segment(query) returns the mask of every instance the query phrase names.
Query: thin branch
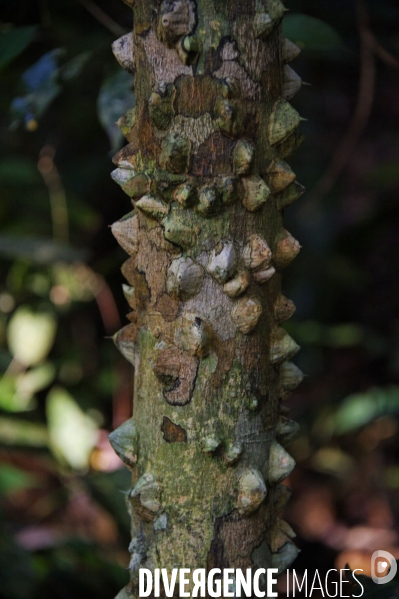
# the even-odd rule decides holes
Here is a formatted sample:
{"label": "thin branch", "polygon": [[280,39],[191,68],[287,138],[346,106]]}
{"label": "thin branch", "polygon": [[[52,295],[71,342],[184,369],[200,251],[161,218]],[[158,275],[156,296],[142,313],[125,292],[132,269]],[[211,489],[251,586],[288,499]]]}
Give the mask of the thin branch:
{"label": "thin branch", "polygon": [[129,32],[123,28],[106,13],[91,0],[78,0],[91,15],[113,34],[119,37]]}
{"label": "thin branch", "polygon": [[53,239],[58,242],[63,243],[68,243],[69,237],[69,224],[68,209],[65,191],[57,168],[54,163],[55,149],[51,146],[47,145],[42,148],[39,156],[38,169],[48,190],[50,202],[53,231]]}
{"label": "thin branch", "polygon": [[395,68],[399,68],[399,60],[397,59],[384,48],[382,47],[376,39],[372,33],[371,35],[372,41],[375,54],[384,62],[389,66]]}
{"label": "thin branch", "polygon": [[95,298],[103,323],[106,333],[113,335],[121,327],[121,323],[118,310],[114,296],[110,288],[103,277],[95,273],[98,281],[98,288],[95,294]]}
{"label": "thin branch", "polygon": [[369,23],[368,14],[363,0],[357,0],[357,23],[360,40],[360,71],[359,88],[356,108],[347,131],[336,149],[326,170],[309,196],[305,207],[306,211],[325,196],[332,189],[340,175],[346,166],[370,118],[375,92],[375,83],[376,73],[374,39],[369,29]]}

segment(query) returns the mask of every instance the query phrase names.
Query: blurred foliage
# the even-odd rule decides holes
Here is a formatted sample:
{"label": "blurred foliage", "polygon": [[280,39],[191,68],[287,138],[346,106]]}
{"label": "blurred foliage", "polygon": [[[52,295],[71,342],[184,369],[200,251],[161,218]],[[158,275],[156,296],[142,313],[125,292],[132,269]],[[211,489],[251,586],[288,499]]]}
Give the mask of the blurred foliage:
{"label": "blurred foliage", "polygon": [[24,51],[27,46],[31,43],[36,33],[37,28],[34,26],[29,26],[27,27],[20,27],[7,29],[5,27],[0,33],[0,69],[4,68],[9,63],[20,54]]}
{"label": "blurred foliage", "polygon": [[116,151],[121,145],[123,141],[123,136],[119,128],[116,123],[118,119],[130,109],[132,108],[132,95],[133,77],[123,69],[120,72],[105,79],[99,91],[97,107],[100,122],[106,131],[110,141],[112,151]]}
{"label": "blurred foliage", "polygon": [[61,91],[61,87],[57,80],[58,73],[57,62],[64,52],[60,49],[55,49],[45,54],[31,67],[24,72],[21,77],[21,90],[24,95],[14,98],[11,105],[11,109],[13,116],[12,128],[16,127],[21,121],[26,123],[27,130],[34,130],[37,126],[37,118],[41,117],[50,104]]}
{"label": "blurred foliage", "polygon": [[295,43],[301,50],[312,51],[320,53],[330,50],[338,49],[343,47],[343,43],[337,31],[322,20],[303,14],[296,13],[292,15],[286,15],[283,21],[283,35]]}
{"label": "blurred foliage", "polygon": [[[115,121],[134,104],[133,79],[119,68],[109,48],[116,36],[77,1],[17,0],[4,6],[0,31],[1,122],[0,169],[0,273],[0,489],[3,505],[0,515],[0,595],[10,599],[111,598],[126,582],[129,525],[124,493],[129,487],[129,475],[109,448],[107,433],[131,415],[131,368],[117,353],[109,338],[124,322],[128,308],[121,289],[120,267],[126,257],[109,232],[108,225],[129,211],[129,200],[110,179],[111,155],[124,142]],[[295,360],[308,377],[287,403],[302,430],[289,449],[299,464],[290,480],[294,494],[285,516],[298,530],[301,553],[295,568],[355,567],[360,555],[369,564],[369,552],[379,548],[399,551],[397,525],[399,517],[398,414],[399,398],[399,200],[398,82],[396,69],[378,58],[372,115],[343,171],[327,194],[312,200],[312,192],[349,126],[358,99],[359,41],[354,3],[343,0],[291,0],[283,31],[303,49],[292,66],[311,87],[304,87],[292,103],[307,121],[301,126],[308,140],[289,162],[309,193],[285,211],[286,226],[302,244],[301,254],[284,274],[284,293],[297,304],[296,316],[285,326],[303,348]],[[399,9],[396,0],[367,0],[371,30],[382,48],[399,58]],[[122,2],[96,2],[121,32],[131,29],[131,10]]]}
{"label": "blurred foliage", "polygon": [[[125,257],[109,233],[108,226],[128,209],[128,201],[108,177],[113,167],[109,153],[120,148],[124,140],[114,122],[134,105],[133,82],[116,64],[110,48],[115,37],[78,3],[17,0],[3,7],[0,29],[1,124],[0,205],[0,369],[0,494],[3,506],[0,515],[0,596],[9,599],[113,597],[127,581],[129,523],[124,494],[130,485],[130,475],[112,451],[107,440],[107,433],[131,415],[131,371],[108,338],[118,329],[128,309],[120,288],[121,278],[119,269]],[[125,31],[131,27],[131,11],[123,4],[103,7]]]}
{"label": "blurred foliage", "polygon": [[4,495],[11,494],[24,489],[34,486],[35,482],[34,478],[22,470],[5,464],[0,466],[0,495]]}
{"label": "blurred foliage", "polygon": [[[298,178],[307,188],[307,194],[285,212],[286,228],[301,242],[302,250],[295,262],[284,274],[284,292],[297,306],[296,314],[285,326],[303,349],[294,360],[308,376],[287,403],[291,410],[290,416],[301,424],[301,432],[288,448],[298,465],[290,479],[294,496],[284,515],[298,533],[298,544],[302,551],[295,565],[297,571],[313,568],[325,573],[331,568],[361,568],[370,576],[371,553],[383,548],[399,559],[399,470],[398,466],[399,448],[399,283],[398,279],[399,151],[397,98],[399,91],[396,68],[375,55],[376,76],[371,114],[341,174],[327,193],[317,195],[313,193],[347,131],[357,105],[365,99],[359,95],[361,60],[355,2],[291,0],[284,26],[285,33],[300,44],[302,53],[291,66],[313,87],[303,87],[293,100],[293,105],[306,120],[301,126],[307,138],[303,146],[289,161]],[[391,0],[366,0],[370,29],[380,47],[399,61],[399,5]],[[378,589],[367,577],[367,596],[398,597],[397,581]],[[302,21],[303,15],[313,17]]]}
{"label": "blurred foliage", "polygon": [[50,442],[54,454],[72,468],[78,471],[87,468],[92,451],[96,444],[97,434],[97,426],[95,421],[82,411],[77,403],[69,394],[65,389],[58,387],[53,387],[48,395],[46,403],[46,412]]}

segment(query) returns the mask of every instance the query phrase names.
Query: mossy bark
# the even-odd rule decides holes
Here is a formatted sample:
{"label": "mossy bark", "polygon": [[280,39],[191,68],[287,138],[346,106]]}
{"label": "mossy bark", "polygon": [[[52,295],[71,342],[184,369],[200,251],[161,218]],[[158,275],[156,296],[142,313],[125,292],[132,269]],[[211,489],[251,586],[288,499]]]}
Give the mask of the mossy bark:
{"label": "mossy bark", "polygon": [[289,526],[277,518],[290,494],[282,483],[295,464],[284,448],[297,428],[282,412],[280,402],[301,380],[302,374],[289,360],[300,349],[280,326],[296,309],[281,293],[281,272],[299,252],[299,243],[283,228],[282,209],[304,192],[285,160],[300,143],[299,116],[285,99],[292,90],[285,62],[295,56],[298,49],[280,35],[284,6],[279,0],[133,0],[134,31],[113,44],[118,61],[135,75],[136,107],[119,121],[129,143],[116,156],[113,177],[132,199],[135,209],[111,228],[130,257],[121,269],[128,283],[123,289],[131,309],[130,323],[115,336],[116,345],[135,367],[133,419],[111,434],[111,443],[133,473],[133,487],[129,495],[132,523],[130,582],[122,596],[138,596],[138,568],[232,568],[287,567],[297,553]]}

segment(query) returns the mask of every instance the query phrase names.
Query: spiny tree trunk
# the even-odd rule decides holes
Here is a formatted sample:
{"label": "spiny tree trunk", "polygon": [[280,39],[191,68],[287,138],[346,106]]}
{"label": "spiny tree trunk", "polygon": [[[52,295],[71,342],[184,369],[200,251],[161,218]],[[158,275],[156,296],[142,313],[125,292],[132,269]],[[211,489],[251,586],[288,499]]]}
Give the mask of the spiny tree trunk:
{"label": "spiny tree trunk", "polygon": [[135,74],[136,107],[122,118],[119,124],[129,143],[116,156],[113,177],[133,200],[134,210],[112,226],[113,233],[130,256],[121,269],[129,285],[123,286],[131,311],[128,324],[115,337],[116,345],[135,367],[134,417],[110,435],[112,445],[133,473],[133,487],[128,496],[132,521],[130,583],[117,597],[138,596],[138,568],[241,568],[278,567],[282,572],[297,555],[290,527],[277,517],[289,499],[289,489],[281,484],[295,465],[285,448],[297,429],[279,403],[302,380],[302,373],[289,361],[300,348],[281,326],[296,308],[281,292],[281,272],[299,252],[299,244],[283,227],[282,210],[304,192],[285,160],[302,141],[299,115],[288,102],[302,82],[287,64],[300,50],[280,34],[285,7],[280,0],[127,0],[134,12],[134,31],[113,43],[114,53],[123,67]]}

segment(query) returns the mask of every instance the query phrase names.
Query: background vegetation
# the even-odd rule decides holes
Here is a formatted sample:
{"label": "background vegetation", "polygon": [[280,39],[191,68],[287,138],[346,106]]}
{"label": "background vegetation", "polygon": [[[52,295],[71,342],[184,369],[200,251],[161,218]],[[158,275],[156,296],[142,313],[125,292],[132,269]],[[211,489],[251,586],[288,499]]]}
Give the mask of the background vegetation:
{"label": "background vegetation", "polygon": [[[0,419],[0,596],[7,599],[82,598],[110,599],[127,581],[129,526],[123,494],[129,487],[129,475],[108,446],[107,433],[131,415],[132,371],[109,339],[126,321],[127,305],[122,293],[120,267],[125,257],[107,227],[130,209],[128,199],[110,179],[112,154],[124,143],[115,122],[134,102],[133,79],[120,70],[109,49],[113,40],[131,28],[131,10],[121,2],[100,0],[16,0],[2,4],[0,31],[1,132],[0,161]],[[284,517],[296,528],[302,552],[294,567],[325,570],[346,565],[367,568],[372,551],[386,548],[399,557],[399,426],[399,80],[399,7],[396,0],[291,0],[284,33],[304,49],[292,66],[310,86],[305,86],[292,103],[308,121],[302,124],[307,139],[290,163],[308,194],[286,211],[286,226],[304,246],[293,266],[285,272],[284,291],[297,305],[296,315],[286,326],[303,348],[296,362],[309,376],[288,402],[292,417],[301,423],[301,433],[289,449],[299,464],[289,482],[295,493]]]}

